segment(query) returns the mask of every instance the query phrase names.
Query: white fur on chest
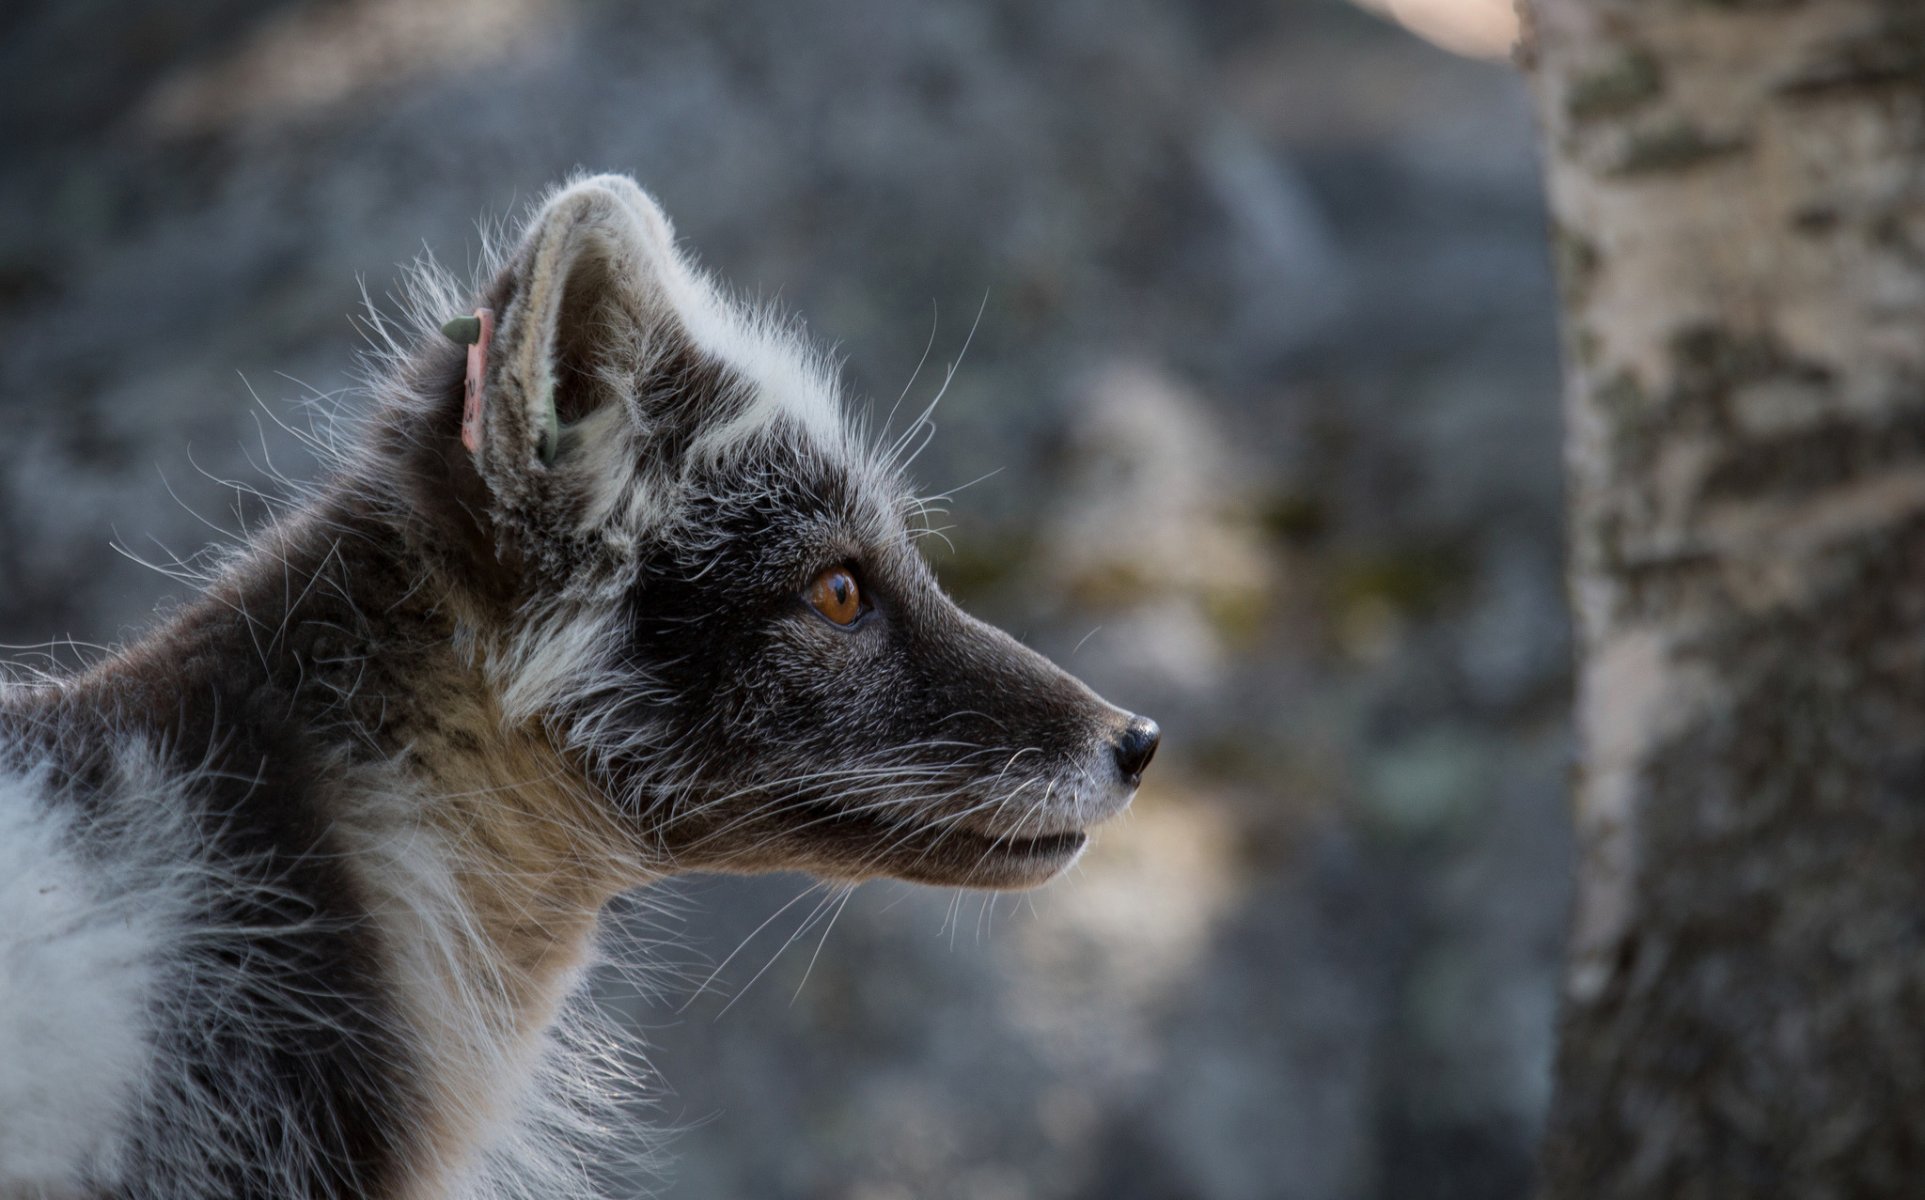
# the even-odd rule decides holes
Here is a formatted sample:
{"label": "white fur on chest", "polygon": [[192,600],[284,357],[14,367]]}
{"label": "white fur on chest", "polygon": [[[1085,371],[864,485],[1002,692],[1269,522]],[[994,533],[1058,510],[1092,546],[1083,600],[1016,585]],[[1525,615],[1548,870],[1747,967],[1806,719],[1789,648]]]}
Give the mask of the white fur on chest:
{"label": "white fur on chest", "polygon": [[137,1107],[153,1056],[150,1016],[159,955],[171,906],[134,880],[114,878],[112,870],[84,861],[73,846],[86,832],[44,799],[45,776],[0,774],[0,1197],[44,1191],[54,1196],[115,1175],[128,1121]]}

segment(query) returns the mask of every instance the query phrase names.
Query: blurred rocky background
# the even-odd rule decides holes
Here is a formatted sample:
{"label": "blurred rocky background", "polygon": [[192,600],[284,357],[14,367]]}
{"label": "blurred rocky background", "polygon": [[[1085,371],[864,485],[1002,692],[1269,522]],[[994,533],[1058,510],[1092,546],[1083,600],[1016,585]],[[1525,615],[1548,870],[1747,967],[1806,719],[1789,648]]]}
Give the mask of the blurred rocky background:
{"label": "blurred rocky background", "polygon": [[[845,353],[854,394],[916,411],[950,378],[919,478],[954,497],[931,552],[952,590],[1168,731],[1138,804],[1071,876],[1034,895],[999,899],[872,884],[841,904],[797,879],[697,879],[674,887],[659,995],[610,997],[649,1031],[677,1162],[668,1197],[1239,1200],[1522,1196],[1545,1094],[1567,886],[1567,638],[1560,583],[1559,423],[1551,288],[1525,95],[1507,67],[1440,50],[1384,18],[1399,17],[1458,50],[1501,50],[1503,10],[1479,0],[1376,0],[1377,16],[1336,0],[736,0],[11,0],[0,22],[0,642],[126,638],[179,586],[136,560],[188,554],[237,522],[235,490],[311,469],[284,430],[351,385],[362,286],[379,302],[422,246],[459,265],[475,252],[477,215],[508,216],[574,167],[631,171],[657,193],[706,262],[748,292],[778,298]],[[11,650],[17,662],[85,650]]]}

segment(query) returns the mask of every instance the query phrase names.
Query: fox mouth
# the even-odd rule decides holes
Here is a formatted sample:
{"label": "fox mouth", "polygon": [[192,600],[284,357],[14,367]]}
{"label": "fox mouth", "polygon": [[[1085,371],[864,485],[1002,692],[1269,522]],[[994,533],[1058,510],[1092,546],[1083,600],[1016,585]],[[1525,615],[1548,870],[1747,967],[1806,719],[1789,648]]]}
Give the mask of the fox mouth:
{"label": "fox mouth", "polygon": [[1088,835],[1081,830],[1027,838],[1014,838],[1007,836],[991,836],[958,829],[951,837],[965,839],[978,845],[986,852],[1013,858],[1045,858],[1080,851],[1088,841]]}
{"label": "fox mouth", "polygon": [[822,836],[842,842],[859,841],[875,848],[871,854],[852,856],[866,863],[861,874],[882,873],[929,884],[995,889],[1025,888],[1045,882],[1073,864],[1090,842],[1088,832],[1078,829],[1027,836],[993,832],[940,819],[917,822],[890,821],[872,813],[851,812],[823,804],[811,823]]}
{"label": "fox mouth", "polygon": [[1027,888],[1046,882],[1068,868],[1089,844],[1089,835],[1081,830],[1030,837],[988,834],[951,826],[927,827],[928,845],[915,861],[896,868],[905,877],[928,883],[1001,890]]}

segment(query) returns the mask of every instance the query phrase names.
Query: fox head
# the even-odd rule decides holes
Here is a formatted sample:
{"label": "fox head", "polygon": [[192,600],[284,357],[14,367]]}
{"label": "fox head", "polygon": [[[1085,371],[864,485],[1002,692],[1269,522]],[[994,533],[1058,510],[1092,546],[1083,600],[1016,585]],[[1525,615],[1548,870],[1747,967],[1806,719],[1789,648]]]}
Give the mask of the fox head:
{"label": "fox head", "polygon": [[1088,829],[1126,807],[1159,741],[1156,723],[1119,709],[1012,637],[964,613],[942,590],[915,546],[916,502],[891,448],[872,444],[844,414],[833,369],[788,326],[730,300],[680,252],[660,207],[629,179],[605,175],[569,184],[539,207],[480,299],[497,321],[480,357],[481,406],[464,441],[462,364],[446,345],[416,355],[408,388],[416,407],[382,431],[407,466],[398,505],[426,554],[457,587],[462,624],[506,719],[553,741],[583,790],[614,811],[654,869],[799,870],[839,881],[881,876],[986,888],[1026,887],[1056,875],[1081,854]]}

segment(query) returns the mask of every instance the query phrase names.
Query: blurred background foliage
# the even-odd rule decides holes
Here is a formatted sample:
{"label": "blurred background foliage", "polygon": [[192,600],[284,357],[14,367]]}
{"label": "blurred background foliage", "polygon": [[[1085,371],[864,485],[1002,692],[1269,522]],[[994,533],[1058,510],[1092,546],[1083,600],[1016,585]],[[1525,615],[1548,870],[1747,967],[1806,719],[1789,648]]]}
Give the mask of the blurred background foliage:
{"label": "blurred background foliage", "polygon": [[667,890],[660,994],[610,997],[648,1030],[678,1164],[670,1196],[992,1200],[1521,1196],[1545,1100],[1567,884],[1568,637],[1563,609],[1554,312],[1526,96],[1511,71],[1413,38],[1387,15],[1460,52],[1503,53],[1510,5],[1457,0],[1215,0],[1191,5],[1135,0],[167,0],[16,0],[0,12],[0,403],[11,445],[0,461],[0,641],[121,640],[180,587],[130,558],[189,553],[259,507],[220,482],[312,470],[277,423],[351,387],[361,286],[379,301],[423,244],[454,264],[475,253],[477,215],[508,216],[574,168],[630,171],[659,196],[705,262],[746,292],[780,300],[847,357],[851,392],[880,413],[926,405],[955,364],[918,477],[935,492],[959,488],[931,556],[958,596],[1168,730],[1138,805],[1070,877],[1032,896],[997,899],[871,884],[837,907],[801,879],[687,880]]}

